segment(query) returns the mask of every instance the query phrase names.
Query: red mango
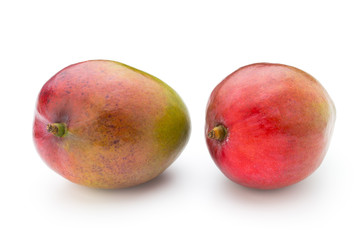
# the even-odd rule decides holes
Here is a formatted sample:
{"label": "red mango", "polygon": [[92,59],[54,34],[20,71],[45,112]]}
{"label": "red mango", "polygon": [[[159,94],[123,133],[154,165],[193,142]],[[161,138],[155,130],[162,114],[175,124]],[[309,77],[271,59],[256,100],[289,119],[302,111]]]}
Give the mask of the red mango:
{"label": "red mango", "polygon": [[307,73],[297,68],[281,64],[257,63],[240,68],[224,79],[212,92],[207,106],[205,131],[207,146],[212,157],[219,169],[231,180],[247,187],[263,189],[273,189],[288,186],[303,180],[317,169],[325,157],[333,131],[335,119],[335,107],[330,97],[322,85],[313,77]]}

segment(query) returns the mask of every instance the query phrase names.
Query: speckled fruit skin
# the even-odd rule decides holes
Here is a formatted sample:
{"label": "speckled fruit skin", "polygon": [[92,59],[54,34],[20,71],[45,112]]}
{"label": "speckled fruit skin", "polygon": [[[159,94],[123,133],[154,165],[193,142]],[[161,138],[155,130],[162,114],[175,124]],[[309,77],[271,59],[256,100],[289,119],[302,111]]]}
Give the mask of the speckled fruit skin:
{"label": "speckled fruit skin", "polygon": [[273,189],[288,186],[303,180],[317,169],[325,156],[333,130],[335,119],[335,107],[327,92],[314,77],[298,69],[287,65],[266,63],[257,63],[240,68],[225,79],[214,89],[209,99],[207,108],[205,134],[207,135],[216,125],[223,125],[227,130],[226,140],[220,141],[207,137],[206,141],[211,155],[216,164],[227,177],[235,182],[248,187],[262,189]]}
{"label": "speckled fruit skin", "polygon": [[[91,60],[66,67],[50,79],[43,87],[38,97],[33,132],[35,144],[39,153],[48,166],[67,179],[75,183],[96,188],[120,188],[134,186],[149,181],[163,172],[178,156],[187,143],[190,132],[190,121],[186,107],[177,93],[162,81],[146,73],[121,63],[105,60]],[[61,137],[55,136],[46,130],[49,123],[65,123],[68,130],[67,134]]]}

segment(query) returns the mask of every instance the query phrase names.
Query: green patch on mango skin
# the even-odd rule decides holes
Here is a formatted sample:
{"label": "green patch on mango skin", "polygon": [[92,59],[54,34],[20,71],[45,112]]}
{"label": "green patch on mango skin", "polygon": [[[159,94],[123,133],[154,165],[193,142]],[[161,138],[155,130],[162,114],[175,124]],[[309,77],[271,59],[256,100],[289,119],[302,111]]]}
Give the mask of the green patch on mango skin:
{"label": "green patch on mango skin", "polygon": [[186,107],[179,95],[169,86],[164,82],[158,78],[152,75],[140,70],[125,64],[118,62],[114,61],[114,63],[119,64],[134,71],[143,75],[157,82],[164,88],[164,92],[167,96],[167,100],[166,107],[164,111],[163,115],[156,120],[155,132],[155,136],[158,141],[158,146],[161,152],[160,154],[164,156],[169,156],[172,152],[174,155],[174,149],[176,154],[174,158],[187,142],[190,132],[190,120],[188,112]]}
{"label": "green patch on mango skin", "polygon": [[156,121],[155,130],[155,136],[158,142],[161,153],[160,154],[167,157],[172,153],[177,155],[179,150],[181,150],[186,143],[189,137],[190,131],[190,122],[187,110],[183,104],[180,98],[176,98],[176,96],[173,96],[173,99],[169,101],[169,103],[164,111],[164,114]]}

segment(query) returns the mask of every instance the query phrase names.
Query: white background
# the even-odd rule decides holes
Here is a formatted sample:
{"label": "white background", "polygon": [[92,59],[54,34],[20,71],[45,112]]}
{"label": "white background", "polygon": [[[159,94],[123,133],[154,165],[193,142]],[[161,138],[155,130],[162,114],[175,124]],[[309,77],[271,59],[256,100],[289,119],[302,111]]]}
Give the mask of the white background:
{"label": "white background", "polygon": [[[1,156],[0,239],[254,239],[350,239],[359,239],[360,191],[359,123],[360,18],[358,1],[255,1],[134,1],[0,1],[0,52]],[[109,59],[122,62],[157,76],[175,89],[187,104],[192,120],[192,132],[190,140],[182,154],[166,172],[153,181],[130,189],[114,190],[95,190],[73,184],[56,174],[45,165],[36,152],[31,135],[36,97],[43,84],[58,71],[70,64],[90,59]],[[265,61],[288,64],[304,70],[316,77],[329,92],[337,107],[337,121],[329,151],[320,168],[306,180],[287,188],[271,191],[250,190],[231,182],[216,167],[208,153],[203,134],[206,103],[213,88],[224,78],[239,67],[252,63]]]}

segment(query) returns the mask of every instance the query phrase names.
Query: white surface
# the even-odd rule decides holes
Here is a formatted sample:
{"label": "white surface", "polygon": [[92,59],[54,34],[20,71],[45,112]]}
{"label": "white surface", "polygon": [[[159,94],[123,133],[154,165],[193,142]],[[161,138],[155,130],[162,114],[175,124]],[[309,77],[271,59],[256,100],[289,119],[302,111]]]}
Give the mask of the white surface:
{"label": "white surface", "polygon": [[[236,239],[330,239],[359,239],[360,190],[359,123],[360,83],[359,71],[360,39],[359,30],[360,16],[357,1],[244,1],[35,1],[4,1],[0,2],[1,110],[1,158],[0,239]],[[67,65],[90,59],[110,59],[125,63],[157,76],[175,89],[187,104],[192,120],[192,135],[184,152],[165,173],[153,181],[135,188],[110,191],[89,189],[70,183],[49,169],[42,161],[35,150],[31,135],[35,102],[42,85],[53,75]],[[304,70],[317,78],[329,92],[337,107],[337,120],[332,143],[323,164],[311,177],[296,185],[275,191],[260,191],[244,188],[227,180],[216,167],[208,154],[203,135],[205,107],[212,89],[226,76],[243,65],[263,61],[289,64]]]}

